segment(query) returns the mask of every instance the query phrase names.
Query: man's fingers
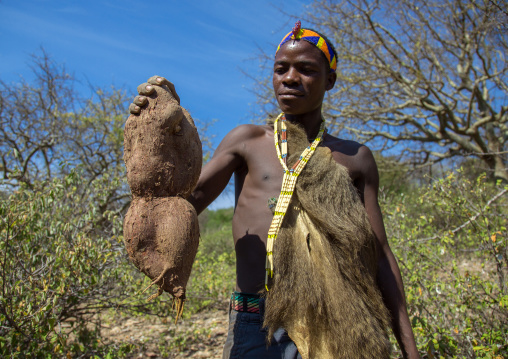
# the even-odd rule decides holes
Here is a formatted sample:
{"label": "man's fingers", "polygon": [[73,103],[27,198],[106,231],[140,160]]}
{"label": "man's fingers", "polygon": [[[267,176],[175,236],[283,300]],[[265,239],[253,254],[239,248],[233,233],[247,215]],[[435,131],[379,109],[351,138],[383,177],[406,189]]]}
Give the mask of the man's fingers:
{"label": "man's fingers", "polygon": [[140,95],[148,95],[152,94],[155,90],[153,86],[151,84],[147,83],[143,83],[137,87],[137,90]]}
{"label": "man's fingers", "polygon": [[166,85],[172,93],[173,97],[177,100],[178,104],[180,104],[180,99],[176,91],[174,84],[169,81],[165,78],[161,76],[153,76],[147,81],[149,84],[161,86]]}
{"label": "man's fingers", "polygon": [[141,110],[141,108],[145,106],[148,102],[147,97],[145,96],[136,96],[133,101],[134,102],[130,104],[129,108],[129,112],[133,114],[139,114]]}
{"label": "man's fingers", "polygon": [[141,109],[140,106],[136,105],[135,103],[131,103],[129,107],[129,112],[132,114],[139,114]]}
{"label": "man's fingers", "polygon": [[141,107],[145,106],[146,105],[148,101],[146,96],[136,96],[133,101],[133,103]]}
{"label": "man's fingers", "polygon": [[130,104],[129,109],[130,114],[139,114],[142,108],[149,102],[147,97],[155,92],[155,86],[162,86],[166,85],[171,92],[174,99],[180,104],[180,99],[176,92],[175,88],[173,84],[163,77],[159,76],[152,76],[147,82],[140,85],[137,88],[139,95],[134,98],[133,103]]}

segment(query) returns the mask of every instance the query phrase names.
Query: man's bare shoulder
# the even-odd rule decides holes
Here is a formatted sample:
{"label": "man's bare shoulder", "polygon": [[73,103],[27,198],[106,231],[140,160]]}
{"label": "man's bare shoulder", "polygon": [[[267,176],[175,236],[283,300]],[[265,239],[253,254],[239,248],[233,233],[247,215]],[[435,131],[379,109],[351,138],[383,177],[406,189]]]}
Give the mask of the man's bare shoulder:
{"label": "man's bare shoulder", "polygon": [[349,156],[365,155],[367,151],[370,153],[368,147],[358,142],[351,140],[342,139],[326,133],[323,144],[327,147],[333,152],[338,152],[344,155]]}
{"label": "man's bare shoulder", "polygon": [[269,132],[273,132],[273,127],[267,125],[245,124],[241,125],[240,125],[233,129],[230,133],[239,133],[243,134],[247,138],[252,138],[265,135]]}
{"label": "man's bare shoulder", "polygon": [[223,142],[230,142],[239,143],[239,141],[251,140],[260,137],[267,135],[271,132],[273,135],[273,128],[267,125],[244,124],[236,127],[229,132],[224,138]]}
{"label": "man's bare shoulder", "polygon": [[260,142],[267,141],[271,132],[271,136],[273,136],[273,129],[269,126],[265,125],[243,124],[232,129],[223,139],[217,148],[214,154],[214,157],[233,155],[238,156],[242,158],[246,157],[249,150],[254,145]]}
{"label": "man's bare shoulder", "polygon": [[353,181],[372,176],[377,170],[377,168],[374,157],[370,149],[365,145],[355,141],[343,139],[327,134],[325,138],[324,145],[330,149],[333,158],[339,163],[345,166],[348,170]]}

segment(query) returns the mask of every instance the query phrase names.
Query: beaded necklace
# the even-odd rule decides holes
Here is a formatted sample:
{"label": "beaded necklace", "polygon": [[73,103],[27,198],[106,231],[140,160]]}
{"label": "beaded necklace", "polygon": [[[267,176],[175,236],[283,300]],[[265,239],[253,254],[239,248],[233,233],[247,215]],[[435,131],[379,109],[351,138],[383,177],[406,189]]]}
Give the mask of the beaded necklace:
{"label": "beaded necklace", "polygon": [[[293,194],[297,178],[315,151],[321,140],[326,130],[324,119],[322,122],[317,136],[314,140],[302,153],[298,161],[289,170],[287,166],[287,137],[285,117],[282,112],[274,122],[274,138],[277,154],[284,171],[283,181],[280,194],[276,206],[273,218],[269,229],[267,241],[267,249],[265,283],[265,287],[268,291],[268,279],[273,277],[273,246]],[[278,125],[279,119],[281,120],[280,143],[279,142],[279,136]]]}

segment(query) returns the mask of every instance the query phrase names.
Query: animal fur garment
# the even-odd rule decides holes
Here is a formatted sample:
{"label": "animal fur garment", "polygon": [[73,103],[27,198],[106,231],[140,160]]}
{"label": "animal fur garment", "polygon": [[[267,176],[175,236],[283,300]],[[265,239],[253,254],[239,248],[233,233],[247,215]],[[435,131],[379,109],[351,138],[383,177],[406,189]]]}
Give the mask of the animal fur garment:
{"label": "animal fur garment", "polygon": [[[280,327],[285,328],[304,359],[309,358],[325,359],[330,358],[390,358],[390,346],[387,333],[389,317],[376,283],[377,260],[375,239],[364,207],[345,167],[334,161],[328,148],[319,147],[297,180],[296,189],[274,246],[274,277],[266,294],[266,306],[264,324],[268,329],[268,338]],[[298,156],[308,145],[307,136],[301,128],[287,121],[289,166],[298,160]]]}

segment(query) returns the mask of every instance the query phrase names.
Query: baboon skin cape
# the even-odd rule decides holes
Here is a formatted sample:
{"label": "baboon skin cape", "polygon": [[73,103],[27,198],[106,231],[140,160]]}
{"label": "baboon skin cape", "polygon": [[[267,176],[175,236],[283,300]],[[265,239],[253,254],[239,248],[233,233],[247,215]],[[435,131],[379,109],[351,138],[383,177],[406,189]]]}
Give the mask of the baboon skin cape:
{"label": "baboon skin cape", "polygon": [[[298,178],[294,194],[274,245],[274,275],[269,284],[269,291],[265,292],[266,302],[264,324],[268,329],[268,338],[280,327],[285,328],[304,359],[370,358],[390,358],[390,345],[387,334],[389,316],[376,283],[377,258],[375,238],[364,207],[345,167],[337,163],[332,157],[329,149],[320,145]],[[287,121],[288,155],[288,167],[292,166],[309,143],[305,132],[298,126]]]}

